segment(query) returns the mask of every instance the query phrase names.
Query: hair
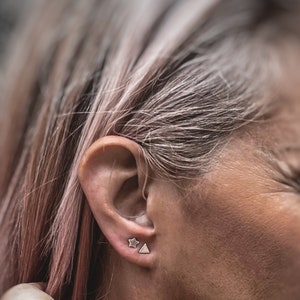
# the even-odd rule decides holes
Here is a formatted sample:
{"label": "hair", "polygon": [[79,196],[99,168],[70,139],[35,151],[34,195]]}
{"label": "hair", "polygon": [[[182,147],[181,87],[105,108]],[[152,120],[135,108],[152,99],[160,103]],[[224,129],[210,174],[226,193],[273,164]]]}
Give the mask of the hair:
{"label": "hair", "polygon": [[265,119],[270,110],[269,101],[273,102],[272,79],[281,70],[278,63],[279,41],[296,36],[296,17],[292,18],[295,4],[289,1],[235,0],[219,1],[163,0],[118,0],[51,0],[38,3],[10,45],[10,53],[5,69],[1,100],[0,181],[0,231],[1,235],[0,256],[0,293],[15,284],[23,282],[47,282],[47,292],[57,299],[94,299],[105,295],[105,282],[106,248],[102,234],[93,217],[77,178],[78,165],[87,148],[98,138],[108,135],[124,136],[139,144],[149,167],[160,176],[174,180],[181,178],[194,178],[208,171],[214,156],[234,133],[249,124]]}

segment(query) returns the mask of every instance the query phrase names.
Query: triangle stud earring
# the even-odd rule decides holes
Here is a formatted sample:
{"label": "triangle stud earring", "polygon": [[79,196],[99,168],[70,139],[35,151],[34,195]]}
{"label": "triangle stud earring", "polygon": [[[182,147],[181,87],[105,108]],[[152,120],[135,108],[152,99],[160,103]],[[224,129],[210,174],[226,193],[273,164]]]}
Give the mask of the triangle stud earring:
{"label": "triangle stud earring", "polygon": [[139,253],[142,254],[149,254],[150,252],[150,251],[146,243],[144,243],[144,245],[140,248]]}

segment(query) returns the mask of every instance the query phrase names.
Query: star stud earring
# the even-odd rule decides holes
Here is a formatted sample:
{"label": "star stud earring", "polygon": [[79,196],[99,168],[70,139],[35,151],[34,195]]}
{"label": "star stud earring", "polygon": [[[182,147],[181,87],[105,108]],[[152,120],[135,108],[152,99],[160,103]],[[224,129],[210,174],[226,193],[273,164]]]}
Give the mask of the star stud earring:
{"label": "star stud earring", "polygon": [[131,248],[137,248],[137,246],[140,242],[135,238],[129,238],[128,241],[128,246]]}

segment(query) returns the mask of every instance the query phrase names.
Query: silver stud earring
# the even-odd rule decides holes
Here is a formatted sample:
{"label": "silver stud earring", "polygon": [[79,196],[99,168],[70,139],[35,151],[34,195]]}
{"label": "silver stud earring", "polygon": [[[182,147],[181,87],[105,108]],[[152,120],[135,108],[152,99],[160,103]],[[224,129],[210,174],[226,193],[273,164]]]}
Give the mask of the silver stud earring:
{"label": "silver stud earring", "polygon": [[137,246],[140,242],[134,237],[135,238],[129,238],[128,241],[128,246],[131,248],[137,248]]}
{"label": "silver stud earring", "polygon": [[140,248],[139,253],[142,254],[149,254],[150,252],[150,251],[146,243],[144,243],[144,245]]}

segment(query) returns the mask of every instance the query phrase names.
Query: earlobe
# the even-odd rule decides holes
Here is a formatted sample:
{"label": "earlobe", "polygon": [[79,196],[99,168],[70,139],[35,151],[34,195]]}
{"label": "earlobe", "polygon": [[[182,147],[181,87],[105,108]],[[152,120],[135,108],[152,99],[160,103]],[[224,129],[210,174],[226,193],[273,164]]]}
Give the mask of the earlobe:
{"label": "earlobe", "polygon": [[147,168],[141,151],[139,145],[129,139],[117,136],[106,136],[94,142],[86,152],[81,162],[78,174],[81,185],[88,201],[94,216],[101,230],[111,245],[118,254],[129,261],[144,267],[151,267],[155,260],[154,241],[155,243],[155,233],[153,221],[149,219],[147,212],[147,191],[152,182],[147,180]]}

